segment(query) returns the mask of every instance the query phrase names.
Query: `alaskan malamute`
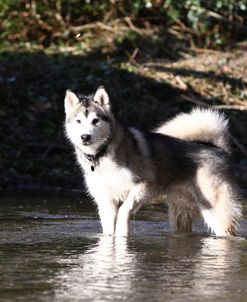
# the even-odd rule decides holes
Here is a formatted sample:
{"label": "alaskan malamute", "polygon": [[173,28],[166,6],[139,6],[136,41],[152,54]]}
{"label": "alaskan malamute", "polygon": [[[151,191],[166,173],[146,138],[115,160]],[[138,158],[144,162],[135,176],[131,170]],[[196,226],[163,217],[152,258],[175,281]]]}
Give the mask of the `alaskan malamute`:
{"label": "alaskan malamute", "polygon": [[238,198],[237,189],[229,165],[228,122],[224,116],[215,111],[197,108],[188,113],[182,113],[152,132],[142,132],[135,128],[125,126],[114,117],[108,95],[101,85],[93,96],[77,95],[68,89],[65,98],[65,104],[66,120],[65,124],[66,134],[74,147],[78,162],[82,168],[88,190],[97,204],[103,230],[103,233],[118,236],[127,236],[129,232],[129,222],[131,215],[137,211],[143,203],[150,201],[157,194],[165,194],[169,210],[170,223],[177,232],[190,232],[195,221],[202,216],[207,225],[217,236],[236,235],[238,223],[241,216],[241,208]]}

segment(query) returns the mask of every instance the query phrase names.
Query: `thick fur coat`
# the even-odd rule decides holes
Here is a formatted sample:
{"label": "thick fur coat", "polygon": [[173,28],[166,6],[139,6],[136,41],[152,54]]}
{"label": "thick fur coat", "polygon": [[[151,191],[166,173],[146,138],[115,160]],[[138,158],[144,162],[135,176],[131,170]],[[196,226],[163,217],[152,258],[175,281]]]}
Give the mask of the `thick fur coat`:
{"label": "thick fur coat", "polygon": [[77,95],[70,91],[66,91],[65,102],[66,119],[65,123],[66,135],[75,148],[77,160],[81,167],[83,172],[88,191],[97,204],[104,234],[120,236],[127,236],[129,232],[129,222],[131,215],[137,211],[143,203],[150,202],[156,194],[166,195],[169,212],[170,222],[176,231],[190,232],[195,221],[202,216],[211,231],[218,236],[236,235],[239,220],[241,216],[241,208],[238,198],[238,194],[229,163],[229,141],[228,122],[222,114],[208,109],[195,109],[186,114],[182,113],[153,131],[145,133],[135,128],[131,128],[123,125],[116,119],[112,111],[108,95],[103,87],[100,87],[93,96]]}

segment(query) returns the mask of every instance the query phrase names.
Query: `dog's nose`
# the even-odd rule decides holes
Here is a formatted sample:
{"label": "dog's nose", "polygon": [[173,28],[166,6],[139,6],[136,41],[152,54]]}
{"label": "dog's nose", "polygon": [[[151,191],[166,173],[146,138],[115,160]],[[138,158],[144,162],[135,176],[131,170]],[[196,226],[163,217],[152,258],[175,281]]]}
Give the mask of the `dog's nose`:
{"label": "dog's nose", "polygon": [[81,138],[83,142],[87,142],[91,139],[91,135],[86,134],[82,134],[84,135],[81,135]]}

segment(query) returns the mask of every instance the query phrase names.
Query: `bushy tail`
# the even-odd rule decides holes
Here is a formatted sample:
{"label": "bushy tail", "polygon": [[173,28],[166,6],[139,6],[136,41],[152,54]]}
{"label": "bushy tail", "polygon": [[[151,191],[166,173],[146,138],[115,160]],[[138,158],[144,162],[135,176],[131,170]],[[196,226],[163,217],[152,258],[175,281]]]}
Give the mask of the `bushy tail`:
{"label": "bushy tail", "polygon": [[217,111],[209,109],[194,108],[190,113],[182,113],[178,115],[169,121],[163,124],[154,131],[157,133],[159,133],[190,141],[200,141],[212,144],[230,153],[229,138],[228,121],[225,116]]}

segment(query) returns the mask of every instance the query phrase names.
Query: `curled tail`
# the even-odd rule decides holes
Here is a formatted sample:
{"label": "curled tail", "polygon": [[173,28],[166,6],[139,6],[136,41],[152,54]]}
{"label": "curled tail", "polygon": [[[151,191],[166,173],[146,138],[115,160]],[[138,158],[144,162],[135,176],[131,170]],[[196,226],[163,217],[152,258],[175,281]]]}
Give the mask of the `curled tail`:
{"label": "curled tail", "polygon": [[195,108],[189,113],[182,113],[178,115],[169,121],[163,124],[154,131],[154,132],[163,134],[190,141],[199,141],[212,144],[220,148],[229,153],[230,153],[229,140],[228,120],[226,119],[225,115],[214,110],[208,109]]}

